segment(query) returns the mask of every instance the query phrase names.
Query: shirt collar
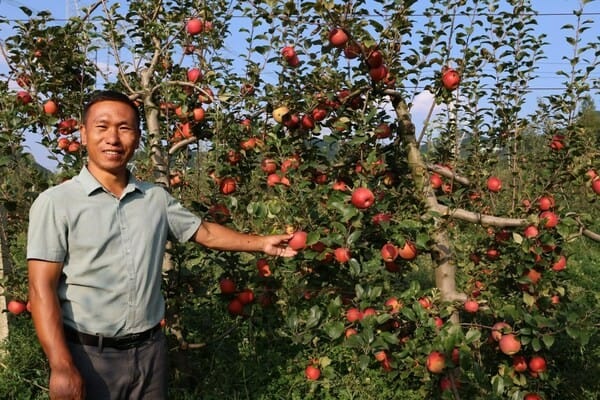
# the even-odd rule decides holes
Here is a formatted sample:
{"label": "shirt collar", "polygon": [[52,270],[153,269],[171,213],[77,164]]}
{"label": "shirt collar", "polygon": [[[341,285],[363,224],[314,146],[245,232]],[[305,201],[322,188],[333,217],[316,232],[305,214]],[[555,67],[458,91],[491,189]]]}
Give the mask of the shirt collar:
{"label": "shirt collar", "polygon": [[[86,194],[89,196],[98,190],[103,190],[103,187],[92,174],[91,174],[86,166],[84,166],[78,175],[77,179],[82,185],[84,189]],[[126,187],[123,191],[124,195],[130,192],[137,191],[144,193],[144,189],[140,181],[128,170],[127,172],[129,177],[128,183]]]}

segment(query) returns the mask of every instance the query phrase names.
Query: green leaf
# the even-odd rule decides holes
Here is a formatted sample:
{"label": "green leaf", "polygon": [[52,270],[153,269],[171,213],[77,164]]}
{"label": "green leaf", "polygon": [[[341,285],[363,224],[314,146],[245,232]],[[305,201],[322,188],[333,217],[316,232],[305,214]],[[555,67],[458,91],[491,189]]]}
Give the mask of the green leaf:
{"label": "green leaf", "polygon": [[333,321],[331,322],[326,324],[323,328],[326,334],[333,340],[337,339],[342,336],[345,330],[345,327],[343,322],[339,321]]}
{"label": "green leaf", "polygon": [[542,336],[542,340],[546,348],[550,349],[552,346],[555,340],[555,339],[554,335],[550,335],[548,334]]}

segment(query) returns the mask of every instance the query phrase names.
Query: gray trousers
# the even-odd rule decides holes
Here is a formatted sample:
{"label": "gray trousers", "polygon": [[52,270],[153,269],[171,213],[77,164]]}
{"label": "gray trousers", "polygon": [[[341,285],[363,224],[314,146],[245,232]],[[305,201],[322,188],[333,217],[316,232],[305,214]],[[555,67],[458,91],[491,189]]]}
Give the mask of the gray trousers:
{"label": "gray trousers", "polygon": [[87,400],[163,400],[167,399],[167,389],[168,367],[166,339],[163,331],[158,331],[152,338],[135,348],[121,350],[105,347],[101,349],[99,347],[68,343],[73,358],[85,383]]}

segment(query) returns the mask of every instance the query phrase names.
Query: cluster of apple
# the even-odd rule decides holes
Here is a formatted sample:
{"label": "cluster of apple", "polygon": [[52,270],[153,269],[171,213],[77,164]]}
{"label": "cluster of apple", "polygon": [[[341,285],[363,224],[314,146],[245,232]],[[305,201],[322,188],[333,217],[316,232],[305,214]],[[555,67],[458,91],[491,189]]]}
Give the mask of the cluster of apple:
{"label": "cluster of apple", "polygon": [[254,291],[250,288],[246,288],[238,291],[236,283],[230,278],[226,277],[221,279],[219,283],[221,294],[227,296],[231,297],[227,307],[229,313],[233,316],[245,316],[245,306],[251,304],[255,301],[255,296]]}
{"label": "cluster of apple", "polygon": [[13,299],[14,300],[10,300],[7,304],[7,311],[15,315],[19,315],[27,311],[30,312],[31,310],[29,301],[25,302],[19,300]]}

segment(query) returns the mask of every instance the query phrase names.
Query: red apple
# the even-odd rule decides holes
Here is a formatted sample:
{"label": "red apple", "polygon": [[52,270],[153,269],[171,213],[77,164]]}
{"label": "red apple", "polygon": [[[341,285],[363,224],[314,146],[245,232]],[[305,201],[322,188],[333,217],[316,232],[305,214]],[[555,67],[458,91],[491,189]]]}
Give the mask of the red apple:
{"label": "red apple", "polygon": [[197,68],[189,68],[187,72],[187,78],[190,82],[194,83],[201,79],[202,79],[202,72]]}
{"label": "red apple", "polygon": [[543,223],[544,227],[549,228],[554,228],[558,223],[559,222],[559,218],[554,212],[550,211],[545,211],[540,214],[540,220],[544,222]]}
{"label": "red apple", "polygon": [[537,373],[546,371],[547,366],[546,361],[543,356],[537,356],[538,355],[531,357],[531,358],[528,364],[529,368],[532,372]]}
{"label": "red apple", "polygon": [[500,191],[502,187],[502,183],[500,179],[498,177],[492,176],[488,178],[487,183],[488,190],[492,192],[496,193]]}
{"label": "red apple", "polygon": [[388,68],[384,65],[380,65],[380,66],[372,68],[369,69],[369,74],[373,81],[377,82],[381,81],[387,76],[388,72]]}
{"label": "red apple", "polygon": [[491,335],[492,339],[496,341],[497,342],[499,342],[503,335],[512,331],[512,327],[507,323],[503,321],[499,321],[501,322],[497,322],[492,326]]}
{"label": "red apple", "polygon": [[464,310],[470,313],[475,313],[477,312],[479,308],[479,304],[477,301],[473,300],[468,300],[464,302]]}
{"label": "red apple", "polygon": [[519,352],[521,348],[521,344],[517,337],[514,334],[510,333],[502,336],[499,342],[499,346],[501,351],[505,354],[510,355],[514,355]]}
{"label": "red apple", "polygon": [[395,297],[390,297],[387,301],[386,299],[385,305],[388,309],[391,314],[395,314],[399,312],[403,306],[402,302],[401,302]]}
{"label": "red apple", "polygon": [[58,106],[56,102],[52,100],[47,100],[43,105],[43,110],[45,114],[52,115],[56,115],[58,112]]}
{"label": "red apple", "polygon": [[398,248],[398,255],[403,259],[407,260],[411,260],[415,258],[417,254],[417,249],[414,243],[410,242],[411,241],[406,241],[404,245],[400,248]]}
{"label": "red apple", "polygon": [[7,310],[11,313],[15,315],[19,315],[27,310],[27,306],[26,303],[16,300],[12,300],[8,302],[7,306]]}
{"label": "red apple", "polygon": [[75,140],[74,140],[70,142],[67,148],[67,152],[72,154],[77,153],[80,149],[81,145],[79,141]]}
{"label": "red apple", "polygon": [[351,257],[351,253],[349,249],[345,247],[339,247],[334,250],[334,256],[337,261],[341,263],[345,263],[349,261]]}
{"label": "red apple", "polygon": [[249,304],[253,302],[255,298],[253,290],[249,288],[246,288],[239,293],[237,297],[242,304]]}
{"label": "red apple", "polygon": [[370,307],[366,308],[365,308],[362,313],[363,318],[366,318],[372,316],[376,316],[377,314],[376,310],[374,308]]}
{"label": "red apple", "polygon": [[530,225],[526,227],[524,231],[524,236],[527,238],[534,238],[538,236],[539,232],[539,231],[535,225]]}
{"label": "red apple", "polygon": [[374,215],[373,214],[372,221],[375,225],[378,225],[384,222],[388,222],[391,221],[392,216],[388,213],[378,213]]}
{"label": "red apple", "polygon": [[294,250],[301,250],[305,248],[306,247],[307,233],[304,231],[296,231],[288,242],[288,246]]}
{"label": "red apple", "polygon": [[527,393],[523,398],[523,400],[543,400],[543,398],[539,395],[536,393]]}
{"label": "red apple", "polygon": [[219,283],[220,289],[222,294],[231,294],[235,293],[236,289],[236,287],[235,283],[232,279],[228,278],[224,278],[219,281]]}
{"label": "red apple", "polygon": [[349,338],[349,337],[358,333],[358,331],[356,329],[352,328],[347,328],[345,331],[345,338]]}
{"label": "red apple", "polygon": [[301,119],[301,124],[303,128],[307,130],[311,130],[314,129],[315,125],[315,122],[312,116],[307,114],[304,114]]}
{"label": "red apple", "polygon": [[261,161],[261,168],[265,173],[270,174],[275,173],[277,169],[277,164],[275,160],[268,158],[266,158]]}
{"label": "red apple", "polygon": [[538,199],[538,207],[540,211],[547,211],[554,207],[555,206],[555,202],[553,197],[551,196],[543,196]]}
{"label": "red apple", "polygon": [[329,36],[329,40],[332,46],[339,48],[345,47],[349,39],[349,37],[347,33],[341,28],[335,28],[330,31]]}
{"label": "red apple", "polygon": [[198,122],[202,121],[203,120],[205,116],[205,112],[203,108],[199,107],[193,109],[193,119]]}
{"label": "red apple", "polygon": [[305,375],[308,380],[318,380],[321,374],[321,371],[316,367],[312,365],[310,365],[306,367],[305,371]]}
{"label": "red apple", "polygon": [[391,262],[395,260],[398,256],[398,250],[396,246],[391,243],[387,243],[382,246],[380,253],[381,252],[382,259],[386,262]]}
{"label": "red apple", "polygon": [[258,272],[261,277],[268,277],[272,275],[268,262],[265,258],[261,258],[257,260],[257,266]]}
{"label": "red apple", "polygon": [[524,372],[527,370],[528,366],[527,367],[527,362],[524,356],[520,355],[515,355],[513,358],[513,368],[515,372]]}
{"label": "red apple", "polygon": [[454,90],[459,86],[460,80],[460,75],[457,71],[452,68],[447,68],[442,74],[442,83],[444,87],[448,90]]}
{"label": "red apple", "polygon": [[595,193],[600,195],[600,178],[596,178],[592,181],[591,185],[592,189]]}
{"label": "red apple", "polygon": [[297,54],[293,46],[285,46],[281,51],[281,53],[285,60],[289,62],[290,60],[294,59],[297,55]]}
{"label": "red apple", "polygon": [[442,186],[443,182],[443,181],[440,175],[436,173],[434,173],[430,175],[430,183],[433,189],[438,189]]}
{"label": "red apple", "polygon": [[268,175],[266,180],[268,186],[273,187],[276,185],[281,183],[281,178],[278,174],[274,173],[272,173]]}
{"label": "red apple", "polygon": [[313,109],[311,113],[311,115],[314,121],[320,121],[324,120],[327,116],[327,110],[323,108],[318,107],[314,109]]}
{"label": "red apple", "polygon": [[379,139],[389,138],[391,135],[391,129],[388,123],[381,123],[375,130],[375,136]]}
{"label": "red apple", "polygon": [[346,312],[346,319],[351,323],[358,321],[359,321],[363,318],[363,314],[358,308],[352,307],[354,308],[349,308]]}
{"label": "red apple", "polygon": [[20,90],[22,91],[18,91],[16,97],[18,102],[24,105],[26,105],[32,102],[33,99],[31,95],[26,91]]}
{"label": "red apple", "polygon": [[228,312],[232,315],[236,316],[237,315],[243,315],[244,304],[237,298],[232,298],[234,299],[231,299],[228,305]]}
{"label": "red apple", "polygon": [[57,147],[62,150],[67,150],[71,141],[68,138],[62,137],[58,139],[57,143]]}
{"label": "red apple", "polygon": [[363,187],[358,187],[360,188],[355,189],[351,197],[351,203],[356,207],[360,209],[365,209],[370,207],[375,202],[375,197],[372,191],[367,188]]}
{"label": "red apple", "polygon": [[346,47],[345,46],[343,51],[346,58],[351,59],[357,58],[361,53],[361,48],[359,44],[355,43],[350,43]]}
{"label": "red apple", "polygon": [[373,50],[367,57],[367,63],[370,68],[377,68],[383,65],[383,55],[380,51],[376,50]]}
{"label": "red apple", "polygon": [[552,268],[552,270],[557,272],[560,271],[564,270],[566,268],[567,260],[565,256],[564,255],[560,255],[559,259],[553,263]]}
{"label": "red apple", "polygon": [[224,178],[220,183],[220,192],[225,195],[231,194],[231,193],[235,192],[236,188],[237,188],[237,184],[234,178]]}
{"label": "red apple", "polygon": [[440,352],[436,351],[432,351],[428,356],[426,362],[426,367],[431,373],[438,374],[442,373],[446,365],[445,358],[444,354]]}
{"label": "red apple", "polygon": [[430,298],[428,297],[422,297],[418,299],[418,301],[422,307],[426,309],[430,309],[432,307],[432,303]]}
{"label": "red apple", "polygon": [[194,18],[192,18],[187,21],[186,25],[186,29],[188,33],[188,34],[193,35],[200,34],[203,30],[204,25],[203,23],[200,19]]}
{"label": "red apple", "polygon": [[348,190],[348,186],[347,185],[344,181],[338,180],[332,184],[332,188],[333,190],[342,191],[346,191]]}

